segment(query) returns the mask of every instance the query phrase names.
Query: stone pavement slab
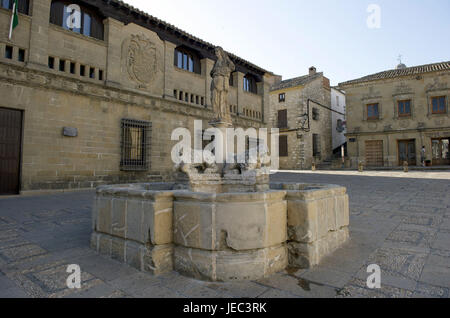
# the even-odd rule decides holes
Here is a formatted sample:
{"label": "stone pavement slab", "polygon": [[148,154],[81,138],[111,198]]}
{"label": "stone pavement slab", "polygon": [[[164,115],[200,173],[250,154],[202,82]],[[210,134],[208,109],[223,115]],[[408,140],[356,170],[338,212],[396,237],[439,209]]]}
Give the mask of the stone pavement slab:
{"label": "stone pavement slab", "polygon": [[[225,283],[212,283],[196,281],[173,272],[156,277],[96,254],[89,246],[91,230],[91,209],[94,195],[93,191],[48,195],[0,198],[0,297],[80,297],[125,298],[129,297],[180,298],[229,297],[241,298],[306,297],[450,297],[450,176],[450,172],[393,172],[373,171],[359,173],[350,171],[328,172],[314,172],[279,173],[271,177],[274,182],[328,183],[346,186],[350,197],[351,223],[350,229],[351,239],[344,246],[328,257],[317,267],[306,270],[290,269],[259,281]],[[82,272],[82,288],[78,290],[67,289],[67,265],[79,264]],[[382,271],[382,288],[378,290],[367,289],[367,266],[371,264],[378,264]]]}

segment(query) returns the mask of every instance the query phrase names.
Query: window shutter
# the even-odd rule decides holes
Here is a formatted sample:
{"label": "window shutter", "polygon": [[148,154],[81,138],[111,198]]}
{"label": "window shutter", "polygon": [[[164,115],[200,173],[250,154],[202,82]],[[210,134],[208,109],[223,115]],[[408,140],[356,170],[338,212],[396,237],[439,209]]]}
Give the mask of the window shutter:
{"label": "window shutter", "polygon": [[278,112],[278,128],[286,128],[288,127],[287,116],[287,110],[281,110],[279,111]]}
{"label": "window shutter", "polygon": [[313,134],[313,157],[320,156],[321,152],[321,146],[320,135],[318,134]]}
{"label": "window shutter", "polygon": [[283,136],[279,136],[279,156],[282,157],[287,157],[288,155],[288,136],[284,135]]}

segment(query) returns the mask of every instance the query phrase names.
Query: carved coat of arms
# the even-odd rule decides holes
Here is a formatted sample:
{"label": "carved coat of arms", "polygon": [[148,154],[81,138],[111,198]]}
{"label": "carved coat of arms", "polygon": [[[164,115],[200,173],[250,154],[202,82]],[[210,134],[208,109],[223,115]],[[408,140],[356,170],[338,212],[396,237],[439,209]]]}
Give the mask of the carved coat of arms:
{"label": "carved coat of arms", "polygon": [[130,40],[128,41],[126,49],[126,68],[131,79],[142,85],[147,85],[154,79],[156,72],[156,45],[153,43],[143,35],[132,35]]}

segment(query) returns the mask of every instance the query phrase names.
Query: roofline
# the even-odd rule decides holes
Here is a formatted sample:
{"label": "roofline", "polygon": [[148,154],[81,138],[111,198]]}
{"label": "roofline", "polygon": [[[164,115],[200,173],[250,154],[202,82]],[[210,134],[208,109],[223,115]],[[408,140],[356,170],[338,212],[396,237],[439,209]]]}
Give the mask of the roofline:
{"label": "roofline", "polygon": [[[450,71],[450,70],[446,69],[440,70],[436,70],[424,71],[419,73],[413,74],[400,74],[396,76],[383,78],[367,79],[363,79],[380,74],[386,72],[396,71],[398,69],[390,69],[388,70],[387,70],[371,74],[352,80],[351,80],[337,84],[341,88],[359,84],[367,83],[372,82],[383,80],[392,79],[403,77],[414,76],[420,74],[426,74],[430,73],[446,71]],[[400,71],[404,71],[409,69],[418,68],[437,65],[439,64],[446,63],[450,63],[450,61],[444,61],[440,62],[427,64],[408,67],[404,69],[398,70]]]}
{"label": "roofline", "polygon": [[[305,77],[305,79],[309,77],[317,77],[321,76],[325,77],[324,74],[324,72],[318,72],[310,76],[309,74],[296,77],[284,80],[280,82],[277,86],[281,85],[283,82],[287,82],[299,78]],[[307,84],[316,79],[317,78],[314,78],[304,84],[300,84],[293,86],[289,86],[282,88],[274,88],[269,91],[273,92],[272,91],[284,90],[292,88],[294,88],[302,86],[304,87]]]}
{"label": "roofline", "polygon": [[[177,39],[179,43],[202,50],[206,57],[216,61],[214,50],[216,46],[208,42],[202,40],[178,28],[147,13],[136,8],[131,5],[120,0],[82,0],[82,2],[95,6],[106,16],[116,19],[126,24],[134,23],[157,33],[161,35],[162,32],[167,33],[168,38]],[[262,75],[267,74],[273,75],[275,74],[262,68],[232,53],[226,51],[232,60],[242,67],[252,70]],[[158,31],[152,30],[154,29],[158,29]]]}

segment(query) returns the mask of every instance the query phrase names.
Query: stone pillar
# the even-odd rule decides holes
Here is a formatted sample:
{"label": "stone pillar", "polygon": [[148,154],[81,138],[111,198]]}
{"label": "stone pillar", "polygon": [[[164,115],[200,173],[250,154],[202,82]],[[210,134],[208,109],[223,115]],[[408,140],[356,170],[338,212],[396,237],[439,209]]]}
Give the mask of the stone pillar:
{"label": "stone pillar", "polygon": [[38,69],[43,69],[48,70],[48,40],[49,28],[50,12],[51,0],[35,0],[31,2],[31,10],[32,14],[30,36],[30,43],[29,52],[28,67]]}
{"label": "stone pillar", "polygon": [[238,113],[241,114],[242,114],[243,107],[246,105],[242,105],[243,95],[244,91],[243,90],[243,82],[244,74],[240,72],[236,72],[237,75],[236,76],[237,97],[237,101]]}
{"label": "stone pillar", "polygon": [[80,76],[80,66],[81,66],[79,62],[76,62],[75,65],[75,75]]}
{"label": "stone pillar", "polygon": [[174,53],[176,46],[175,44],[164,40],[164,98],[173,98],[174,96],[173,89],[179,89],[174,86],[175,81],[174,76]]}
{"label": "stone pillar", "polygon": [[270,117],[270,84],[268,83],[268,79],[265,75],[263,78],[263,82],[258,83],[258,94],[262,96],[262,101],[261,114],[262,116],[261,121],[266,124],[267,124],[267,119],[271,118]]}
{"label": "stone pillar", "polygon": [[108,45],[107,54],[106,77],[106,85],[120,86],[121,78],[121,69],[122,41],[122,37],[121,32],[124,25],[123,23],[111,18],[104,19],[105,31],[105,40]]}
{"label": "stone pillar", "polygon": [[205,105],[210,106],[211,104],[211,87],[212,79],[210,74],[214,66],[215,61],[214,61],[210,59],[206,58],[201,60],[202,75],[205,77]]}

